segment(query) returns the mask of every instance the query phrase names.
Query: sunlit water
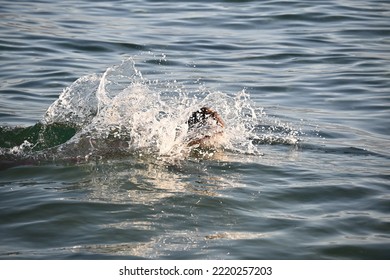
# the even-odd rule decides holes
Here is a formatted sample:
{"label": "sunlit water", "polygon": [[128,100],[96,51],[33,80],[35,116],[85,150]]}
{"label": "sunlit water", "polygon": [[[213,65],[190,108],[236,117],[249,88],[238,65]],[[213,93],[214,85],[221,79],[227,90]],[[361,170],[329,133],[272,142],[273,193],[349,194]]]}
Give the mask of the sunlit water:
{"label": "sunlit water", "polygon": [[[162,259],[388,259],[390,255],[390,155],[388,151],[390,126],[390,5],[385,1],[128,1],[117,2],[75,1],[55,2],[4,2],[0,8],[1,23],[0,34],[0,252],[1,258],[54,259],[135,258]],[[226,125],[223,138],[216,148],[190,149],[187,118],[202,106],[209,106],[219,112]]]}

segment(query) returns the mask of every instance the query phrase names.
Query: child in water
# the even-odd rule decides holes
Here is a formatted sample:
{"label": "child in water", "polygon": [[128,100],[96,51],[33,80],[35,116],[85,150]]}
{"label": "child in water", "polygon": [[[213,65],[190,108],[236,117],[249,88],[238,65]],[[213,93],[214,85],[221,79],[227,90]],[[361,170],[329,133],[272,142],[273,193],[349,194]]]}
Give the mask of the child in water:
{"label": "child in water", "polygon": [[190,139],[187,146],[192,147],[209,148],[219,146],[222,138],[225,125],[222,119],[219,114],[215,111],[207,107],[202,107],[197,111],[193,112],[187,122],[188,126],[188,139]]}

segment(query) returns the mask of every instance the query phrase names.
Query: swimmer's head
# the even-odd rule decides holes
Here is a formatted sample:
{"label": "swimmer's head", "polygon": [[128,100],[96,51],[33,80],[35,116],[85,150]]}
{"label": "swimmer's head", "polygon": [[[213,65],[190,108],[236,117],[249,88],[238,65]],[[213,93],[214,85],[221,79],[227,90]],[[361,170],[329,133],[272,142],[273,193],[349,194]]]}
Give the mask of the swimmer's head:
{"label": "swimmer's head", "polygon": [[217,112],[207,107],[202,107],[197,111],[193,112],[189,119],[187,120],[189,130],[206,126],[209,126],[216,125],[222,128],[224,127],[224,123],[222,119]]}
{"label": "swimmer's head", "polygon": [[198,110],[192,113],[187,122],[188,126],[188,135],[189,139],[188,146],[207,147],[215,147],[220,145],[220,141],[223,136],[223,130],[225,126],[223,121],[219,114],[215,111],[207,107],[203,107]]}

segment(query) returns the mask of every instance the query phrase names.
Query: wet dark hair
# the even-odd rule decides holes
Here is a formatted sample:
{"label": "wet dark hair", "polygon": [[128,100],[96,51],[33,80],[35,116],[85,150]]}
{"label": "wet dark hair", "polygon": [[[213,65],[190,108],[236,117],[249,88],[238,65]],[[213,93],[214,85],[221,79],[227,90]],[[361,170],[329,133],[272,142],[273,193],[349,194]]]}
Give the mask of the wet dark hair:
{"label": "wet dark hair", "polygon": [[219,116],[218,113],[207,107],[203,107],[199,109],[199,110],[192,113],[187,122],[189,129],[192,129],[196,127],[200,127],[207,124],[206,123],[207,121],[210,117],[215,120],[217,124],[223,127],[224,126],[223,122]]}

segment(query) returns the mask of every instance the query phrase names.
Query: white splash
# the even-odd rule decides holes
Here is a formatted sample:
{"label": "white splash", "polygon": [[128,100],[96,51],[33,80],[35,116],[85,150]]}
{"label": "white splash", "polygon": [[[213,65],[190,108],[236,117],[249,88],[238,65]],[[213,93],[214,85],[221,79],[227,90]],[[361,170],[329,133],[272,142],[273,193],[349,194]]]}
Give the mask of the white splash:
{"label": "white splash", "polygon": [[262,109],[257,107],[251,102],[249,94],[244,90],[232,95],[217,91],[209,91],[203,86],[199,86],[196,93],[188,92],[176,81],[147,80],[137,68],[133,59],[127,59],[117,66],[108,68],[102,75],[95,74],[81,77],[69,87],[63,91],[58,100],[51,105],[47,111],[44,119],[44,123],[62,123],[78,127],[79,131],[74,137],[59,149],[63,154],[72,149],[72,154],[89,155],[107,153],[124,153],[142,155],[152,155],[175,158],[186,158],[189,154],[187,121],[191,113],[204,106],[210,107],[218,112],[226,124],[224,136],[220,143],[223,149],[236,153],[259,155],[258,147],[253,140],[259,139],[258,127],[265,115]]}

